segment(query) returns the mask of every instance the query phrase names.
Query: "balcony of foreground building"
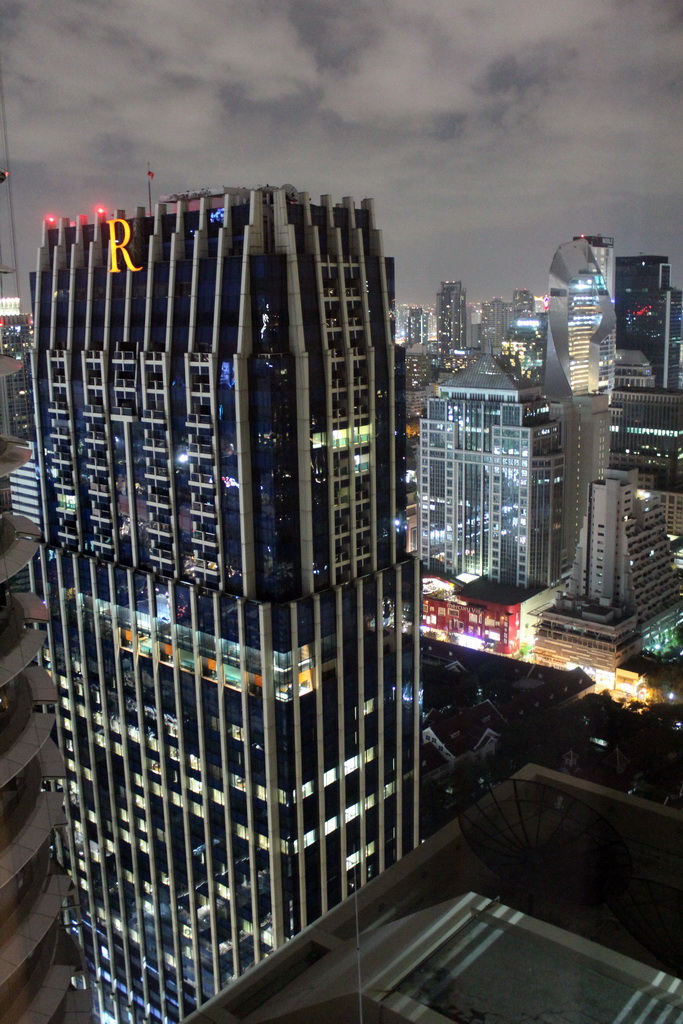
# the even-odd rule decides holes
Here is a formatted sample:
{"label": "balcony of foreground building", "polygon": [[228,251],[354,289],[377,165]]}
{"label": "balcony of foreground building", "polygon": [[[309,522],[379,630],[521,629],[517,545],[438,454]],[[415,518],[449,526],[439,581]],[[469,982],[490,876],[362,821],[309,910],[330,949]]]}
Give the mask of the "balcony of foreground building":
{"label": "balcony of foreground building", "polygon": [[[89,994],[80,985],[84,965],[81,954],[62,926],[63,913],[73,899],[73,884],[52,859],[54,830],[66,824],[63,795],[55,786],[66,775],[63,759],[52,737],[56,716],[39,710],[56,702],[56,691],[48,673],[33,661],[43,645],[46,634],[33,626],[48,619],[48,609],[34,593],[11,593],[5,584],[30,562],[37,550],[40,531],[24,516],[7,514],[0,518],[0,781],[0,1018],[4,1024],[87,1024],[91,1019]],[[0,435],[0,478],[25,465],[33,453],[27,441]],[[0,376],[17,371],[22,364],[0,355]]]}
{"label": "balcony of foreground building", "polygon": [[47,621],[49,613],[42,601],[35,594],[25,593],[15,593],[10,596],[5,606],[0,609],[0,687],[5,685],[32,662],[42,647],[45,639],[43,631],[31,628],[33,624]]}
{"label": "balcony of foreground building", "polygon": [[[65,776],[64,760],[51,736],[55,716],[35,710],[56,700],[51,677],[39,665],[29,664],[24,670],[0,682],[0,1005],[3,1024],[85,1024],[90,1018],[90,994],[73,986],[73,978],[84,970],[80,952],[61,927],[62,912],[73,897],[73,888],[69,878],[58,869],[51,858],[54,829],[66,824],[63,793],[46,787]],[[5,641],[7,659],[16,661],[15,636],[9,644],[6,630],[27,633],[32,641],[18,659],[22,663],[43,637],[38,630],[26,630],[23,623],[40,614],[35,595],[17,595],[23,598],[5,610],[5,626],[0,645]]]}
{"label": "balcony of foreground building", "polygon": [[0,435],[0,477],[5,477],[10,475],[14,471],[24,465],[32,457],[32,448],[29,442],[10,436],[4,435]]}
{"label": "balcony of foreground building", "polygon": [[7,513],[0,518],[0,583],[6,582],[10,578],[15,575],[28,564],[38,550],[38,542],[40,538],[40,531],[36,525],[26,517]]}

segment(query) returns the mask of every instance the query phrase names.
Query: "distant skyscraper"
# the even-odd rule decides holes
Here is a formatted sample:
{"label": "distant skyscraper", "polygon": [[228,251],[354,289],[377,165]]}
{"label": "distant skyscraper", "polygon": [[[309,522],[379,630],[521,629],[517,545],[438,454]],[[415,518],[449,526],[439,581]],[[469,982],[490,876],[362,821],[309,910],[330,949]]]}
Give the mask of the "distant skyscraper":
{"label": "distant skyscraper", "polygon": [[513,295],[511,313],[512,319],[523,318],[529,317],[534,315],[536,311],[535,299],[532,292],[527,289],[515,289]]}
{"label": "distant skyscraper", "polygon": [[545,374],[545,364],[547,345],[547,313],[527,313],[512,320],[501,345],[501,362],[515,378],[540,386],[543,385]]}
{"label": "distant skyscraper", "polygon": [[609,467],[624,470],[638,468],[640,486],[668,490],[683,486],[683,391],[648,387],[627,387],[614,390],[610,407],[611,425]]}
{"label": "distant skyscraper", "polygon": [[418,345],[427,346],[429,338],[429,314],[421,307],[410,306],[408,312],[408,319],[406,337],[406,343],[410,345]]}
{"label": "distant skyscraper", "polygon": [[430,399],[426,418],[421,421],[419,474],[421,558],[427,570],[455,575],[465,572],[488,576],[495,581],[523,587],[548,586],[559,580],[561,567],[561,528],[564,458],[560,448],[559,424],[550,417],[548,406],[539,389],[515,382],[494,357],[483,353],[474,363],[439,388],[439,399]]}
{"label": "distant skyscraper", "polygon": [[588,241],[582,237],[559,247],[551,263],[548,320],[548,340],[545,373],[545,390],[551,402],[552,414],[562,423],[562,446],[566,456],[566,481],[563,516],[563,546],[565,563],[572,564],[586,505],[590,481],[602,476],[607,464],[609,449],[609,420],[608,397],[596,393],[599,385],[600,344],[614,328],[615,316],[601,269]]}
{"label": "distant skyscraper", "polygon": [[[0,352],[19,361],[23,366],[16,374],[0,379],[0,433],[8,434],[35,444],[35,424],[31,391],[30,354],[34,341],[33,322],[31,315],[20,313],[20,298],[1,298],[0,303]],[[0,486],[0,501],[4,508],[29,517],[36,523],[41,523],[35,457],[33,456]]]}
{"label": "distant skyscraper", "polygon": [[59,689],[59,726],[69,779],[70,864],[80,889],[83,940],[102,1015],[121,1021],[176,1021],[417,843],[419,563],[405,554],[405,437],[402,352],[392,344],[393,263],[385,259],[370,200],[316,203],[290,187],[182,194],[157,207],[154,217],[120,211],[109,226],[66,220],[45,233],[34,285],[40,449],[46,541],[41,562],[50,616],[52,672]]}
{"label": "distant skyscraper", "polygon": [[511,312],[509,303],[500,298],[493,298],[481,303],[480,349],[495,355],[500,355],[502,341],[506,334],[510,323]]}
{"label": "distant skyscraper", "polygon": [[640,350],[651,361],[657,387],[679,388],[681,384],[681,325],[682,291],[671,286],[671,267],[667,256],[640,255],[627,257],[618,257],[616,261],[616,286],[615,301],[617,344],[619,348]]}
{"label": "distant skyscraper", "polygon": [[597,391],[599,384],[600,345],[614,329],[615,317],[611,301],[601,269],[588,241],[582,238],[559,246],[550,269],[549,324],[545,390],[550,397],[564,397],[570,394],[583,394]]}
{"label": "distant skyscraper", "polygon": [[[615,273],[614,238],[600,235],[582,235],[573,237],[575,242],[583,239],[588,242],[603,277],[608,293],[613,304],[615,297]],[[611,330],[601,338],[599,344],[600,348],[599,357],[599,377],[598,386],[601,391],[611,391],[614,385],[615,356],[616,348],[616,321]]]}
{"label": "distant skyscraper", "polygon": [[617,349],[615,364],[615,389],[620,389],[632,387],[638,387],[655,388],[655,379],[651,363],[643,353],[638,350]]}
{"label": "distant skyscraper", "polygon": [[440,367],[445,368],[449,367],[449,358],[452,352],[461,350],[466,347],[467,332],[467,318],[466,291],[461,281],[447,281],[441,283],[441,288],[436,297],[437,315],[437,342],[439,363]]}

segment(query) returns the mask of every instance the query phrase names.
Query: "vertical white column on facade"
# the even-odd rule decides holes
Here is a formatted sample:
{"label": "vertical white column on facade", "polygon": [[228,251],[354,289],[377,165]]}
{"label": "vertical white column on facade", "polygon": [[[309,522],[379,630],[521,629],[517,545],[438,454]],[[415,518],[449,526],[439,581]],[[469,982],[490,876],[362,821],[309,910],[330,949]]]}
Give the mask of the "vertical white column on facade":
{"label": "vertical white column on facade", "polygon": [[[70,731],[71,751],[64,730],[58,730],[58,737],[62,753],[67,763],[72,762],[75,778],[74,783],[78,796],[79,829],[75,825],[73,811],[74,801],[70,786],[66,806],[69,828],[72,870],[75,875],[85,876],[85,884],[89,892],[94,892],[96,887],[93,875],[93,863],[90,853],[86,822],[87,806],[81,759],[81,746],[83,742],[72,723]],[[65,677],[55,678],[55,664],[51,666],[52,675],[58,685],[61,702],[66,687],[69,709],[78,708],[78,687],[74,677],[74,662],[72,658],[65,658]],[[56,559],[57,581],[56,590],[59,603],[60,619],[63,624],[68,623],[67,590],[64,584],[63,559],[70,555],[59,552]],[[101,976],[101,954],[99,942],[93,941],[93,956],[96,975]],[[93,734],[89,728],[86,742],[90,764],[95,763]],[[80,685],[84,701],[87,688],[87,674],[82,672]],[[48,600],[52,589],[47,580],[47,568],[45,564],[43,579]],[[83,855],[82,861],[78,856],[78,833],[80,833]]]}
{"label": "vertical white column on facade", "polygon": [[146,277],[146,293],[144,339],[142,348],[142,352],[150,351],[151,343],[152,304],[154,293],[154,264],[163,260],[162,218],[166,212],[166,204],[157,204],[155,210],[153,234],[149,237],[147,267],[145,271]]}
{"label": "vertical white column on facade", "polygon": [[325,828],[326,814],[325,810],[324,727],[322,687],[323,683],[322,641],[320,604],[320,596],[316,593],[313,597],[314,627],[314,649],[315,655],[314,668],[315,729],[316,751],[316,766],[315,789],[318,806],[320,865],[321,911],[324,915],[328,908],[327,849]]}
{"label": "vertical white column on facade", "polygon": [[237,351],[234,360],[237,451],[239,471],[240,530],[242,554],[242,584],[244,596],[250,598],[256,597],[256,573],[254,557],[250,430],[250,416],[248,362],[252,349],[250,262],[250,252],[258,251],[258,245],[262,243],[263,231],[260,192],[258,197],[252,192],[251,203],[252,208],[251,223],[245,228],[240,293],[240,308],[238,324]]}
{"label": "vertical white column on facade", "polygon": [[[663,358],[664,356],[663,367],[663,388],[669,387],[669,372],[671,319],[671,289],[667,289],[666,293],[665,312],[664,349]],[[672,384],[673,387],[679,387],[679,381],[677,378]]]}
{"label": "vertical white column on facade", "polygon": [[[93,727],[96,717],[96,712],[92,705],[90,667],[80,602],[76,601],[76,614],[81,667],[84,712],[88,724],[87,737],[88,755],[92,780],[92,794],[94,806],[94,820],[97,836],[97,855],[103,904],[102,912],[98,906],[92,907],[95,937],[100,929],[106,933],[109,964],[100,969],[112,975],[111,964],[114,959],[114,948],[113,913],[106,879],[105,864],[107,842],[102,824],[110,818],[103,810],[102,792],[97,783],[97,746],[102,746],[107,761],[106,741],[109,737],[103,727],[101,744],[96,741],[96,733]],[[84,846],[91,852],[92,842],[88,835],[87,797],[81,804],[81,822]],[[60,598],[63,624],[69,623],[68,590],[60,580]],[[102,660],[101,641],[98,622],[94,621],[94,629],[98,667]],[[64,555],[70,561],[74,582],[78,580],[78,564],[76,555]],[[107,704],[106,689],[100,685],[100,705],[105,709]],[[125,956],[126,983],[130,983],[129,962]],[[79,782],[83,765],[78,763]],[[107,762],[107,777],[110,782],[109,766]],[[98,960],[103,952],[98,948]],[[99,944],[95,938],[92,947]],[[77,745],[74,741],[74,754]]]}
{"label": "vertical white column on facade", "polygon": [[[165,944],[163,938],[160,904],[154,892],[145,894],[153,909],[159,980],[163,1015],[169,978],[174,976],[179,983],[182,976],[182,953],[176,908],[178,893],[172,890],[169,899],[173,929],[173,944],[176,967],[174,972],[168,969],[164,955]],[[157,720],[158,767],[161,772],[163,795],[164,831],[172,850],[173,838],[170,816],[167,812],[167,804],[170,791],[167,782],[165,738],[165,731],[158,675],[155,671],[154,685]],[[138,705],[138,724],[141,745],[145,741],[144,695],[142,691],[141,669],[139,661],[137,637],[135,638],[134,651],[136,701]],[[149,824],[153,819],[153,806],[152,797],[153,787],[158,784],[158,778],[150,778],[151,760],[148,756],[142,759],[142,783],[146,819]],[[148,604],[150,611],[150,643],[153,651],[158,651],[160,642],[157,632],[156,595],[154,578],[150,575],[146,579]],[[160,837],[148,828],[148,850],[152,887],[162,873],[157,863],[156,850],[156,840]],[[131,620],[137,624],[134,573],[129,571],[129,592],[131,596]],[[180,1012],[183,1013],[182,985],[177,983]],[[158,658],[152,657],[154,668],[158,667]],[[185,793],[182,789],[184,806],[187,805]],[[178,718],[178,733],[180,738],[181,724]],[[138,868],[134,873],[137,879],[141,873]],[[175,596],[169,592],[169,604]],[[199,992],[200,982],[197,976],[196,983]],[[132,856],[135,861],[137,856],[137,850]]]}
{"label": "vertical white column on facade", "polygon": [[[422,573],[420,559],[414,556],[412,560],[413,588],[414,601],[411,627],[412,635],[412,654],[413,658],[412,673],[413,701],[413,720],[412,724],[413,750],[412,804],[413,808],[413,846],[417,847],[420,842],[420,759],[421,737],[420,674],[420,631],[421,619]],[[402,620],[402,600],[401,602],[401,622]]]}
{"label": "vertical white column on facade", "polygon": [[[188,908],[191,930],[194,936],[198,933],[198,922],[192,857],[193,852],[191,828],[189,818],[191,802],[187,769],[189,757],[185,740],[185,723],[178,718],[178,765],[182,805],[183,839],[186,872],[188,881]],[[172,665],[175,703],[178,710],[183,707],[180,667],[180,660],[177,631],[172,623],[171,629]],[[192,959],[197,991],[201,992],[201,963],[198,943],[192,943]],[[171,916],[174,933],[182,949],[180,940],[178,914],[174,911]],[[169,582],[169,604],[171,608],[178,607],[174,584]],[[150,595],[150,613],[154,606],[151,601],[155,599],[153,579],[150,575],[149,579]],[[150,619],[156,621],[156,615],[150,615]]]}
{"label": "vertical white column on facade", "polygon": [[[298,673],[300,646],[298,632],[298,604],[293,601],[290,605],[291,655],[291,696],[293,716],[294,760],[294,798],[296,810],[297,836],[296,840],[300,918],[302,930],[307,923],[306,895],[306,873],[304,847],[303,784],[301,737],[300,693]],[[318,842],[324,842],[324,817],[318,826]],[[285,783],[289,788],[289,779]]]}
{"label": "vertical white column on facade", "polygon": [[337,868],[341,877],[341,896],[343,900],[348,894],[346,867],[347,832],[345,819],[346,799],[346,787],[344,771],[345,751],[344,722],[344,681],[345,673],[343,639],[344,635],[342,588],[335,589],[336,607],[336,660],[337,732],[337,770],[339,786],[338,817],[338,826],[340,839],[339,862]]}
{"label": "vertical white column on facade", "polygon": [[383,656],[378,662],[377,671],[377,694],[378,738],[375,756],[377,763],[377,781],[376,788],[378,809],[377,820],[377,836],[379,868],[380,873],[386,866],[386,844],[385,825],[386,821],[384,797],[385,793],[385,714],[384,675]]}
{"label": "vertical white column on facade", "polygon": [[[204,992],[203,981],[200,975],[197,988],[202,994],[201,998],[209,997],[220,989],[220,972],[216,912],[216,900],[217,896],[213,850],[213,836],[211,826],[211,787],[207,780],[202,784],[201,804],[203,821],[209,919],[211,934],[211,951],[213,978],[213,993]],[[205,716],[202,677],[204,655],[201,650],[199,640],[199,624],[196,588],[190,588],[190,598],[192,629],[192,642],[194,669],[195,699],[199,754],[202,775],[205,780],[209,773],[209,761],[206,745],[206,720]],[[216,666],[218,662],[218,652],[215,650]],[[198,801],[193,800],[195,807]],[[191,878],[190,885],[194,884]]]}
{"label": "vertical white column on facade", "polygon": [[256,571],[254,549],[253,509],[249,404],[249,370],[247,357],[236,354],[234,360],[237,456],[238,461],[241,553],[242,561],[242,586],[245,597],[254,598],[256,594]]}
{"label": "vertical white column on facade", "polygon": [[[360,816],[359,859],[354,876],[355,880],[360,879],[361,886],[367,879],[366,847],[367,843],[367,817],[365,803],[366,754],[364,714],[365,700],[365,636],[366,632],[364,610],[364,578],[356,580],[356,609],[357,657],[358,663],[357,674],[356,723],[358,771],[359,775],[359,790],[358,803]],[[375,617],[375,637],[379,658],[381,658],[382,619],[379,613],[379,577],[365,577],[377,582]],[[381,670],[381,664],[378,660],[378,674]]]}
{"label": "vertical white column on facade", "polygon": [[295,359],[296,387],[296,433],[299,509],[299,535],[301,588],[303,595],[312,593],[314,586],[313,563],[313,517],[311,485],[310,393],[309,389],[308,358],[305,343],[299,276],[297,246],[294,225],[289,224],[284,190],[276,190],[273,195],[274,229],[275,250],[286,258],[289,329],[289,348]]}
{"label": "vertical white column on facade", "polygon": [[396,859],[403,857],[403,791],[404,783],[403,744],[403,673],[402,669],[403,649],[403,583],[404,563],[397,563],[395,573],[395,661],[394,690],[396,707],[395,712],[395,762],[396,838]]}
{"label": "vertical white column on facade", "polygon": [[[161,803],[164,822],[164,829],[170,849],[169,858],[173,856],[173,836],[170,804],[175,780],[169,779],[170,746],[167,741],[167,730],[161,684],[159,661],[158,657],[151,657],[151,662],[157,723],[159,750],[159,761],[162,795]],[[176,975],[178,982],[179,1011],[182,1016],[185,1012],[182,986],[180,982],[182,975],[182,958],[180,938],[177,927],[173,926],[173,954],[176,964]],[[174,870],[170,870],[164,880],[168,887],[169,904],[170,908],[177,908],[179,895],[176,884],[176,876]],[[155,933],[157,937],[159,969],[161,973],[164,945],[162,934],[162,927],[159,915],[158,900],[155,900]],[[134,625],[133,640],[134,659],[136,678],[140,670],[138,650],[137,621],[134,598],[131,598],[131,621]],[[150,616],[150,644],[153,651],[158,651],[157,616]],[[179,737],[182,727],[181,710],[177,702],[177,693],[174,693],[176,727]],[[148,586],[148,597],[154,602],[153,581],[151,577]],[[160,878],[161,871],[157,868],[156,879]],[[129,581],[129,587],[133,585],[132,572]],[[160,979],[165,977],[165,964]],[[178,766],[178,779],[180,783],[180,770]],[[173,917],[175,922],[177,916],[174,912]]]}
{"label": "vertical white column on facade", "polygon": [[[249,674],[246,653],[245,600],[240,598],[238,606],[239,610],[239,631],[240,665],[242,681],[241,699],[243,724],[242,729],[247,820],[247,836],[249,861],[252,920],[254,931],[254,951],[255,961],[260,960],[260,943],[258,939],[258,874],[256,864],[255,824],[253,799],[254,789],[251,765],[251,720],[248,697],[248,682]],[[243,969],[240,955],[240,971]]]}
{"label": "vertical white column on facade", "polygon": [[[285,940],[281,863],[281,837],[279,817],[277,725],[275,711],[276,699],[273,672],[272,612],[270,603],[260,603],[259,608],[264,736],[264,747],[268,833],[268,845],[273,944],[276,948]],[[260,917],[258,913],[258,898],[253,902],[256,916],[254,923],[255,945],[257,936],[260,944]]]}
{"label": "vertical white column on facade", "polygon": [[[233,974],[239,974],[238,922],[237,917],[236,884],[234,866],[235,858],[233,850],[233,826],[230,799],[230,790],[233,784],[231,779],[233,764],[228,740],[234,724],[227,721],[226,702],[223,693],[225,682],[224,659],[220,637],[222,633],[221,614],[221,596],[214,594],[213,599],[218,647],[216,653],[219,722],[223,791],[223,811],[225,830],[226,856],[228,873],[229,903],[232,943],[233,965]],[[244,723],[239,732],[244,739]]]}
{"label": "vertical white column on facade", "polygon": [[[139,850],[134,840],[136,819],[130,751],[131,747],[128,720],[130,712],[125,703],[123,674],[121,664],[120,632],[114,567],[110,564],[108,570],[110,593],[115,596],[111,604],[111,622],[114,657],[114,678],[107,677],[101,645],[99,608],[93,607],[98,654],[98,670],[111,814],[102,816],[98,812],[98,821],[109,820],[112,827],[117,878],[125,878],[121,852],[122,842],[129,845],[133,867],[132,873],[140,953],[143,960],[147,952],[147,940],[144,927],[145,912],[143,895],[141,891],[141,873],[138,862]],[[135,980],[130,963],[129,915],[126,909],[124,888],[120,887],[118,894],[120,907],[121,931],[125,962],[128,992]],[[144,714],[135,654],[133,654],[138,734],[144,737]],[[111,752],[120,744],[125,794],[121,805],[121,779],[114,770]],[[119,723],[119,735],[112,729],[107,696],[113,688],[115,692]],[[129,601],[129,609],[131,626],[131,648],[137,651],[137,633],[133,601]],[[96,564],[91,562],[92,594],[98,594]],[[121,836],[122,829],[120,819],[122,809],[127,817],[128,839]],[[148,972],[143,972],[143,989],[145,1001],[149,1000]],[[146,820],[150,821],[149,802],[145,793],[144,799]],[[132,572],[128,570],[128,595],[132,594]],[[100,788],[94,784],[95,800],[99,799]],[[158,944],[161,937],[157,927],[154,934]],[[160,962],[160,981],[164,979],[163,968]],[[107,919],[112,917],[107,907]],[[144,777],[140,782],[145,790]]]}
{"label": "vertical white column on facade", "polygon": [[[374,227],[375,220],[373,200],[367,199],[362,202],[362,208],[368,210],[370,246],[370,256],[378,258],[384,331],[384,339],[391,339],[391,327],[389,318],[390,306],[382,232]],[[397,507],[397,488],[395,452],[396,448],[396,424],[395,420],[396,406],[395,352],[392,344],[387,344],[387,359],[389,400],[389,414],[390,426],[389,433],[391,452],[388,466],[390,497],[390,506],[394,513]],[[397,538],[395,525],[390,523],[390,559],[392,563],[397,560]],[[373,544],[373,551],[376,551],[376,544]],[[373,516],[374,524],[377,516]],[[373,563],[373,570],[377,565]],[[375,390],[373,385],[373,395]]]}

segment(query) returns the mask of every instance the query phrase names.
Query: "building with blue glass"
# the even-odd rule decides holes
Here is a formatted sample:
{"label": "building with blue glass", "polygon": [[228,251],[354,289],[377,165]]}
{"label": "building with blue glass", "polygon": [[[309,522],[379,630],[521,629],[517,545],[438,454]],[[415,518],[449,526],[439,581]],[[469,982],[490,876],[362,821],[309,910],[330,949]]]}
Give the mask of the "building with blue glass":
{"label": "building with blue glass", "polygon": [[59,736],[68,771],[69,863],[81,893],[81,935],[103,1021],[177,1020],[417,844],[419,568],[405,552],[403,367],[392,338],[393,264],[385,259],[370,200],[314,203],[290,187],[177,194],[147,213],[46,226],[34,286],[40,468],[45,534],[41,572],[48,606],[51,671],[59,689]]}
{"label": "building with blue glass", "polygon": [[667,256],[642,255],[618,257],[616,261],[616,282],[615,303],[617,342],[619,348],[640,350],[652,364],[656,386],[677,389],[681,388],[681,349],[683,292],[671,285],[671,265]]}

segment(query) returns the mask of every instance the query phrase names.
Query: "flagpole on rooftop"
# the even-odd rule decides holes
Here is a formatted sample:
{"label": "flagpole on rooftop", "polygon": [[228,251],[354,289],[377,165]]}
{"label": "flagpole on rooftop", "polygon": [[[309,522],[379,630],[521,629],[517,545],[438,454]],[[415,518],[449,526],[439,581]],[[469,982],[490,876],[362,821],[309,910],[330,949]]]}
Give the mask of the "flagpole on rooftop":
{"label": "flagpole on rooftop", "polygon": [[148,161],[148,168],[147,172],[148,180],[148,194],[149,210],[149,214],[151,217],[153,212],[152,210],[151,187],[151,182],[155,174],[150,170],[150,165]]}

